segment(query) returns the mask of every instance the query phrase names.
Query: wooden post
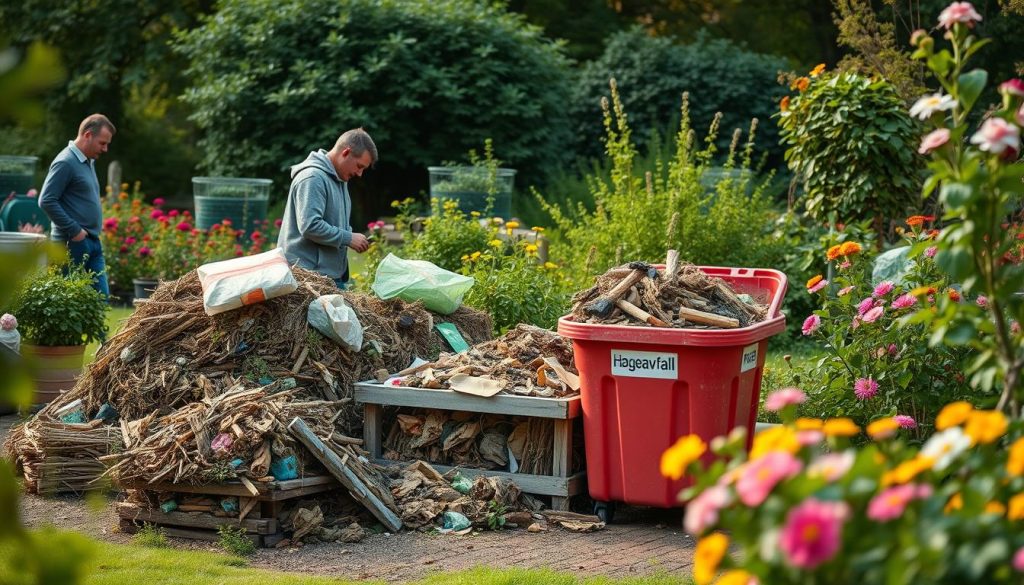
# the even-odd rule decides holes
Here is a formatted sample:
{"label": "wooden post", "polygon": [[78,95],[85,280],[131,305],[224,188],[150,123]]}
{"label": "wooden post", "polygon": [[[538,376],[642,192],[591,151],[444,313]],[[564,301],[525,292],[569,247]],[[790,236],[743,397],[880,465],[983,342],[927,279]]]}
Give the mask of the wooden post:
{"label": "wooden post", "polygon": [[[567,478],[570,474],[572,451],[572,419],[553,419],[554,426],[553,439],[553,460],[552,475],[562,478]],[[568,510],[569,497],[552,496],[552,508],[558,510]]]}
{"label": "wooden post", "polygon": [[112,196],[116,199],[120,191],[120,186],[122,182],[122,170],[119,161],[115,160],[108,165],[108,173],[107,186],[110,188]]}
{"label": "wooden post", "polygon": [[366,403],[364,406],[364,444],[366,449],[369,453],[371,459],[376,460],[382,458],[382,431],[383,408],[382,405]]}

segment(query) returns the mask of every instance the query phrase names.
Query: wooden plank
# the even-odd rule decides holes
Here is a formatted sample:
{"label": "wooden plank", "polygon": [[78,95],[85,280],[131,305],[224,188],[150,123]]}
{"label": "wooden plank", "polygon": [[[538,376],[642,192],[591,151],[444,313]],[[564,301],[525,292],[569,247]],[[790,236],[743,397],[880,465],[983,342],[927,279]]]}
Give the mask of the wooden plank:
{"label": "wooden plank", "polygon": [[269,534],[277,532],[277,519],[257,519],[239,520],[235,518],[225,517],[217,517],[210,514],[178,512],[174,511],[167,513],[157,510],[142,508],[135,504],[125,502],[121,502],[116,505],[116,511],[121,518],[135,521],[148,522],[163,525],[186,526],[185,527],[215,530],[221,526],[240,527],[251,533],[262,534]]}
{"label": "wooden plank", "polygon": [[[553,476],[565,478],[569,475],[571,465],[572,447],[572,421],[566,420],[554,420],[552,455],[553,459],[552,472]],[[552,507],[559,510],[568,510],[568,497],[552,496]]]}
{"label": "wooden plank", "polygon": [[[570,496],[579,494],[583,492],[583,480],[586,476],[585,472],[580,472],[568,477],[563,478],[551,476],[524,474],[464,467],[456,467],[430,463],[438,472],[444,474],[453,469],[458,469],[463,475],[473,478],[480,476],[495,476],[505,478],[517,484],[523,492],[539,495],[560,496]],[[383,459],[377,459],[376,462],[385,465],[395,464],[400,465],[404,463]]]}
{"label": "wooden plank", "polygon": [[364,406],[364,443],[371,459],[381,458],[382,454],[383,414],[383,408],[376,404],[366,403]]}
{"label": "wooden plank", "polygon": [[312,476],[290,480],[271,482],[264,484],[268,490],[276,490],[285,491],[299,488],[329,484],[337,484],[337,480],[329,475],[322,475],[320,476]]}
{"label": "wooden plank", "polygon": [[342,487],[336,480],[334,482],[326,484],[314,485],[286,490],[274,490],[261,495],[258,499],[262,501],[279,502],[333,490]]}
{"label": "wooden plank", "polygon": [[244,520],[251,511],[258,505],[259,501],[255,498],[240,498],[240,503],[241,507],[238,519],[240,521]]}
{"label": "wooden plank", "polygon": [[247,491],[249,496],[256,497],[260,495],[260,490],[247,478],[243,476],[239,476],[239,480],[242,485]]}
{"label": "wooden plank", "polygon": [[[312,476],[279,482],[259,483],[254,483],[260,494],[256,497],[262,501],[287,499],[317,492],[304,489],[314,487],[321,487],[320,491],[325,491],[337,487],[337,481],[329,475]],[[241,482],[229,482],[218,484],[195,485],[189,484],[176,484],[169,482],[148,483],[144,482],[126,482],[117,484],[122,490],[133,489],[162,492],[193,493],[207,495],[220,495],[246,497],[253,497],[250,492]],[[291,494],[287,492],[298,489],[303,489],[302,493]]]}
{"label": "wooden plank", "polygon": [[416,407],[545,418],[566,419],[579,415],[579,395],[568,398],[546,398],[500,394],[487,398],[458,393],[451,390],[386,386],[370,382],[355,383],[354,397],[357,402],[381,405]]}
{"label": "wooden plank", "polygon": [[350,492],[355,498],[366,506],[386,527],[395,532],[401,531],[402,522],[398,516],[378,499],[352,470],[344,466],[336,453],[325,445],[312,431],[300,417],[295,417],[289,425],[289,431],[299,439],[310,451]]}

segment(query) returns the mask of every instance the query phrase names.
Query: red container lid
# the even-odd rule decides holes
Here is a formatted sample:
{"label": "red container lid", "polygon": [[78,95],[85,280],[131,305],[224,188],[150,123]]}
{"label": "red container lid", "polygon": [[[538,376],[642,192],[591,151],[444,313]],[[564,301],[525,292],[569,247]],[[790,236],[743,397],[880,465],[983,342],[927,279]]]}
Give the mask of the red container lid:
{"label": "red container lid", "polygon": [[557,331],[562,336],[570,339],[635,343],[711,347],[746,345],[764,339],[785,330],[785,316],[780,310],[787,287],[787,276],[775,269],[761,269],[699,266],[707,275],[721,278],[732,286],[737,293],[748,294],[768,305],[768,319],[746,327],[733,329],[699,329],[644,327],[623,325],[610,325],[575,322],[571,314],[559,318]]}

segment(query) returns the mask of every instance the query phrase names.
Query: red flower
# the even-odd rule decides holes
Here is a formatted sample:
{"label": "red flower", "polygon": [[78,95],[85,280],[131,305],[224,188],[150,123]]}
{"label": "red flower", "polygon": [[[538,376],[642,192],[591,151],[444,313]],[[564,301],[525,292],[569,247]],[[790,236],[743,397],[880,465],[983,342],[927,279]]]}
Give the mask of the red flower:
{"label": "red flower", "polygon": [[125,238],[125,244],[130,245],[136,243],[136,238],[132,236],[129,236]]}
{"label": "red flower", "polygon": [[176,225],[176,229],[183,232],[188,232],[192,230],[192,225],[185,221],[183,221]]}
{"label": "red flower", "polygon": [[250,236],[250,237],[253,242],[258,242],[262,240],[263,239],[263,235],[258,231],[254,231]]}
{"label": "red flower", "polygon": [[113,231],[117,229],[118,223],[117,218],[112,217],[108,218],[104,221],[104,229]]}
{"label": "red flower", "polygon": [[164,216],[164,212],[163,211],[158,209],[154,209],[151,213],[150,215],[151,219],[158,219]]}
{"label": "red flower", "polygon": [[935,220],[934,216],[915,215],[910,217],[906,221],[907,225],[913,227],[919,226],[926,222],[931,222]]}
{"label": "red flower", "polygon": [[129,252],[128,251],[128,246],[124,245],[122,245],[119,250],[121,254]]}
{"label": "red flower", "polygon": [[276,228],[280,228],[282,225],[282,219],[279,218],[274,221],[274,224]]}
{"label": "red flower", "polygon": [[148,257],[151,253],[151,249],[145,246],[144,246],[139,249],[138,254],[142,257]]}
{"label": "red flower", "polygon": [[168,216],[174,218],[172,217],[176,217],[179,215],[179,211],[175,209],[173,209],[168,212]]}
{"label": "red flower", "polygon": [[162,206],[165,202],[166,201],[162,198],[154,198],[153,205],[157,207]]}

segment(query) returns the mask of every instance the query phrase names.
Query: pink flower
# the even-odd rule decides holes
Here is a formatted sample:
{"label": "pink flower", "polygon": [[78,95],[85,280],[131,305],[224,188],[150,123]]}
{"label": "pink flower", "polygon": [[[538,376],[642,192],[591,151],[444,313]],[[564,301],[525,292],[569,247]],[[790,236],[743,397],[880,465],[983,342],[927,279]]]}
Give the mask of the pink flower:
{"label": "pink flower", "polygon": [[188,222],[184,221],[183,221],[178,224],[177,223],[176,229],[183,232],[187,232],[191,231],[192,227]]}
{"label": "pink flower", "polygon": [[741,501],[748,506],[757,506],[763,503],[774,487],[780,482],[799,473],[802,468],[802,463],[792,455],[784,451],[770,451],[761,457],[745,464],[740,476],[736,484],[736,490]]}
{"label": "pink flower", "polygon": [[17,320],[15,316],[9,313],[4,313],[0,318],[0,329],[5,331],[9,331],[15,329],[18,324]]}
{"label": "pink flower", "polygon": [[27,191],[26,196],[29,197],[36,197],[38,193],[37,189],[32,188]]}
{"label": "pink flower", "polygon": [[103,227],[107,230],[115,230],[118,226],[118,222],[117,218],[112,217],[104,220]]}
{"label": "pink flower", "polygon": [[1016,571],[1020,572],[1024,572],[1024,547],[1022,547],[1013,555],[1013,566]]}
{"label": "pink flower", "polygon": [[912,429],[916,428],[917,424],[914,418],[908,415],[894,415],[893,420],[897,422],[901,428]]}
{"label": "pink flower", "polygon": [[876,306],[865,313],[862,317],[863,321],[868,323],[872,323],[882,316],[884,309],[880,306]]}
{"label": "pink flower", "polygon": [[790,510],[780,536],[779,545],[789,564],[797,568],[812,569],[832,558],[839,549],[842,526],[849,513],[849,506],[844,502],[827,502],[809,498],[796,507]]}
{"label": "pink flower", "polygon": [[1001,154],[1008,148],[1018,152],[1020,148],[1020,129],[1001,118],[994,117],[986,120],[978,131],[971,137],[970,142],[979,145],[980,150],[997,154]]}
{"label": "pink flower", "polygon": [[847,269],[851,267],[852,266],[851,262],[847,259],[842,262],[839,266],[840,269]]}
{"label": "pink flower", "polygon": [[1024,104],[1022,104],[1015,114],[1015,120],[1018,125],[1024,126]]}
{"label": "pink flower", "polygon": [[130,223],[139,223],[140,219],[138,216],[131,216],[129,220]]}
{"label": "pink flower", "polygon": [[1011,324],[1011,333],[1017,335],[1015,334],[1020,334],[1021,330],[1021,328],[1020,323],[1016,321],[1012,321]]}
{"label": "pink flower", "polygon": [[130,245],[134,244],[138,240],[133,236],[129,236],[125,238],[125,244]]}
{"label": "pink flower", "polygon": [[877,285],[872,293],[874,297],[881,297],[886,295],[894,289],[894,284],[890,281],[883,281]]}
{"label": "pink flower", "polygon": [[807,396],[800,388],[788,387],[773,392],[766,397],[765,404],[765,409],[772,412],[778,412],[787,406],[801,404],[806,401]]}
{"label": "pink flower", "polygon": [[812,294],[817,292],[823,289],[829,284],[829,280],[822,279],[812,287],[808,288],[808,292]]}
{"label": "pink flower", "polygon": [[982,295],[978,295],[976,299],[976,303],[979,307],[983,308],[987,308],[988,304],[988,300],[986,296]]}
{"label": "pink flower", "polygon": [[919,147],[918,152],[923,155],[929,153],[935,149],[940,147],[947,143],[950,137],[950,130],[947,128],[941,128],[936,130],[935,130],[924,136]]}
{"label": "pink flower", "polygon": [[940,13],[938,20],[939,24],[948,30],[954,26],[957,22],[964,23],[969,27],[973,27],[974,23],[982,20],[982,16],[978,13],[970,2],[953,2]]}
{"label": "pink flower", "polygon": [[898,348],[896,344],[895,343],[891,343],[888,347],[888,352],[890,356],[896,356],[898,352]]}
{"label": "pink flower", "polygon": [[908,504],[914,499],[928,498],[932,493],[931,485],[910,483],[891,487],[878,494],[868,504],[867,517],[879,522],[885,522],[900,517]]}
{"label": "pink flower", "polygon": [[875,302],[873,298],[869,297],[864,299],[859,303],[858,308],[858,315],[862,316],[871,309],[875,306]]}
{"label": "pink flower", "polygon": [[925,250],[924,255],[929,258],[933,258],[936,254],[937,252],[937,248],[936,246],[933,246],[929,247]]}
{"label": "pink flower", "polygon": [[729,489],[724,486],[716,485],[708,488],[687,504],[684,522],[684,529],[691,535],[699,535],[717,522],[719,513],[722,508],[732,503],[732,498]]}
{"label": "pink flower", "polygon": [[998,89],[1001,94],[1005,96],[1009,96],[1024,97],[1024,81],[1018,78],[1014,78],[1006,81],[999,85]]}
{"label": "pink flower", "polygon": [[158,219],[164,216],[164,212],[158,209],[154,209],[151,213],[150,215],[151,219]]}
{"label": "pink flower", "polygon": [[855,383],[854,388],[854,392],[857,398],[861,400],[869,399],[875,396],[878,391],[878,383],[871,378],[859,378]]}
{"label": "pink flower", "polygon": [[280,228],[281,227],[283,222],[281,218],[277,218],[279,219],[275,219],[274,224],[276,228]]}
{"label": "pink flower", "polygon": [[177,217],[180,213],[177,209],[173,209],[169,211],[167,215],[172,218]]}
{"label": "pink flower", "polygon": [[855,287],[851,285],[843,288],[838,291],[837,296],[841,296],[839,297],[845,296],[854,290]]}
{"label": "pink flower", "polygon": [[799,444],[804,447],[814,445],[819,443],[824,439],[824,435],[821,431],[813,430],[802,430],[796,432],[796,439]]}
{"label": "pink flower", "polygon": [[813,477],[821,477],[828,483],[834,482],[842,478],[851,468],[856,457],[851,449],[846,451],[819,456],[809,466],[807,470],[807,475]]}
{"label": "pink flower", "polygon": [[154,199],[153,204],[154,206],[158,207],[162,206],[165,202],[166,201],[162,198],[158,198],[160,197]]}
{"label": "pink flower", "polygon": [[151,253],[151,251],[149,247],[143,246],[138,250],[138,252],[139,256],[144,257],[148,257]]}
{"label": "pink flower", "polygon": [[802,331],[803,335],[807,336],[811,335],[820,327],[821,321],[820,317],[813,314],[806,318],[802,326]]}
{"label": "pink flower", "polygon": [[909,293],[900,296],[893,301],[890,308],[896,309],[900,309],[910,307],[917,303],[917,298],[913,295]]}

